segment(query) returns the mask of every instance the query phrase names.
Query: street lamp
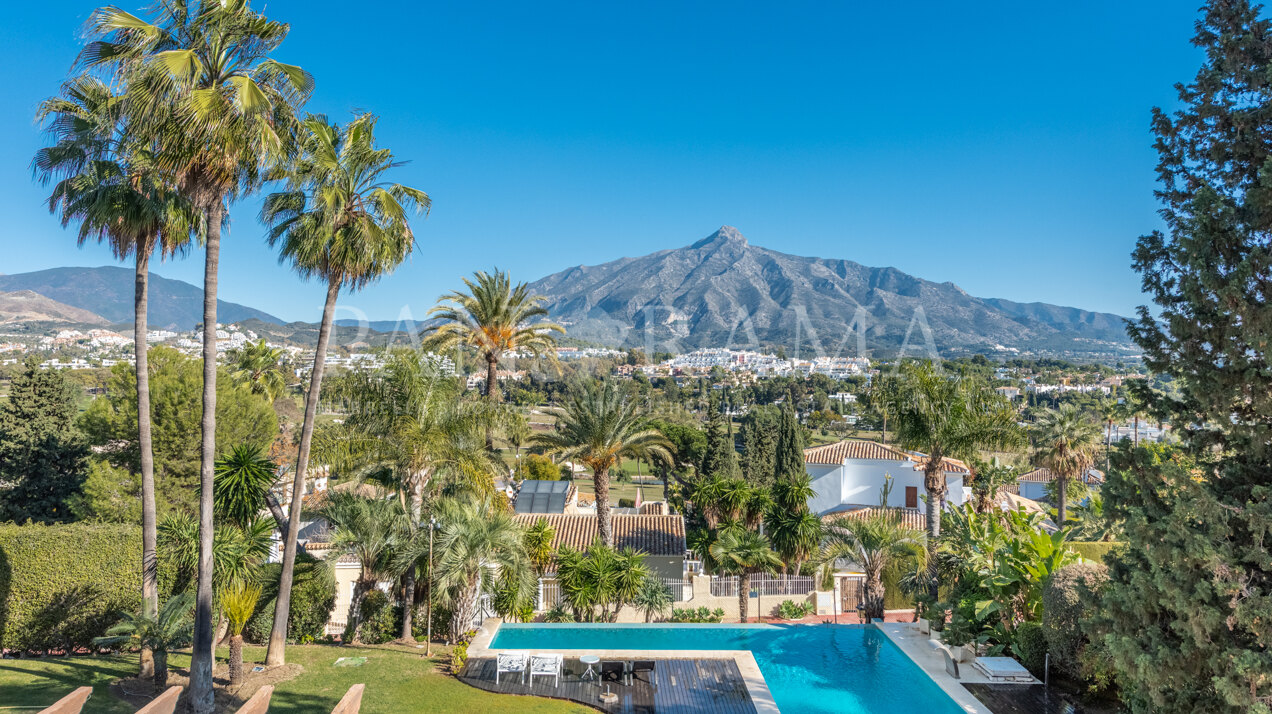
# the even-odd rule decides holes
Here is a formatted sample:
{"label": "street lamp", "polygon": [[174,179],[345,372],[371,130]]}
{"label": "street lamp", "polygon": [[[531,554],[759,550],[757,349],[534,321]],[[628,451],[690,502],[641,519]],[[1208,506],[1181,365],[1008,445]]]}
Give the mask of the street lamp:
{"label": "street lamp", "polygon": [[431,656],[431,635],[432,613],[432,582],[433,578],[432,565],[433,541],[433,535],[436,523],[436,517],[430,517],[429,526],[428,566],[426,575],[427,605],[426,656]]}

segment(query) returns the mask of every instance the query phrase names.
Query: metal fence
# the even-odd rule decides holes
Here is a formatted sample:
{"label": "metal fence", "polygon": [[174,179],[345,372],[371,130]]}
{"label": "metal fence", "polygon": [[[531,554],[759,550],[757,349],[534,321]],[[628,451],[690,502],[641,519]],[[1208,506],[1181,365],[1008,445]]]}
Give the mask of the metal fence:
{"label": "metal fence", "polygon": [[[535,610],[539,612],[550,610],[562,601],[562,595],[559,583],[554,578],[541,578],[539,582]],[[671,593],[673,602],[680,603],[691,601],[693,597],[692,580],[669,578],[658,578],[668,589]]]}
{"label": "metal fence", "polygon": [[[749,584],[750,590],[760,596],[804,596],[816,590],[815,580],[812,576],[767,575],[752,575]],[[713,576],[710,583],[711,595],[718,597],[737,597],[740,579],[736,576],[720,577]]]}
{"label": "metal fence", "polygon": [[739,578],[735,576],[730,576],[722,577],[712,576],[710,583],[710,591],[712,596],[719,597],[736,597],[738,594]]}

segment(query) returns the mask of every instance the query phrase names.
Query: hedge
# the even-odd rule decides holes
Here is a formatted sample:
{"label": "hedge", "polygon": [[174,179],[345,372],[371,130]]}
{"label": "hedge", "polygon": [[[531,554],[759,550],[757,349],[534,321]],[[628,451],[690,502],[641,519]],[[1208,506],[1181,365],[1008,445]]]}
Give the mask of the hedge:
{"label": "hedge", "polygon": [[1071,541],[1066,544],[1075,552],[1084,559],[1097,563],[1104,563],[1104,558],[1106,554],[1113,550],[1124,546],[1125,542],[1107,542]]}
{"label": "hedge", "polygon": [[91,646],[92,637],[99,636],[119,619],[120,612],[138,612],[141,599],[141,529],[137,525],[75,523],[54,525],[0,525],[0,649],[24,651],[68,650]]}

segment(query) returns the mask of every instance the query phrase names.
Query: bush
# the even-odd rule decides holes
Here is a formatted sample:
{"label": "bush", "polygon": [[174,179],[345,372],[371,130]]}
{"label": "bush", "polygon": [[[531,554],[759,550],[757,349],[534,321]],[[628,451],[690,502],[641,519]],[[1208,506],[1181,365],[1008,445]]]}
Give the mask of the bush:
{"label": "bush", "polygon": [[[363,599],[361,609],[361,620],[357,627],[360,641],[365,644],[381,644],[396,639],[400,629],[400,619],[395,624],[395,610],[387,594],[378,589],[372,589]],[[354,633],[347,626],[343,641],[352,642]]]}
{"label": "bush", "polygon": [[1124,546],[1124,542],[1107,542],[1071,541],[1066,544],[1083,559],[1097,563],[1104,563],[1105,556],[1111,551]]}
{"label": "bush", "polygon": [[1048,649],[1048,644],[1041,625],[1036,622],[1028,621],[1020,624],[1016,630],[1013,648],[1023,664],[1029,671],[1037,676],[1042,677]]}
{"label": "bush", "polygon": [[548,611],[544,615],[544,622],[551,623],[572,623],[575,621],[572,613],[566,607],[565,603],[561,602]]}
{"label": "bush", "polygon": [[631,498],[620,498],[618,504],[618,508],[635,508],[635,500]]}
{"label": "bush", "polygon": [[558,466],[548,457],[532,453],[525,456],[523,466],[525,477],[532,480],[560,480],[561,474]]}
{"label": "bush", "polygon": [[[58,525],[0,525],[0,639],[0,649],[27,651],[67,650],[90,647],[92,639],[102,635],[125,612],[139,612],[141,596],[141,529],[136,525],[75,523]],[[169,568],[160,567],[160,598],[171,589],[172,574]]]}
{"label": "bush", "polygon": [[779,605],[777,610],[779,618],[789,620],[798,620],[810,614],[814,611],[814,607],[810,603],[804,602],[797,602],[790,600],[785,600]]}
{"label": "bush", "polygon": [[1054,573],[1042,591],[1043,618],[1042,627],[1054,664],[1071,677],[1082,677],[1080,658],[1081,651],[1088,640],[1082,626],[1083,619],[1097,600],[1099,590],[1108,580],[1108,570],[1104,564],[1082,562],[1063,567]]}
{"label": "bush", "polygon": [[[303,552],[298,552],[295,560],[287,637],[289,642],[309,642],[322,637],[336,600],[336,583],[329,564]],[[262,593],[256,609],[244,630],[244,637],[249,643],[266,644],[271,633],[281,570],[281,563],[267,563],[260,568]]]}
{"label": "bush", "polygon": [[672,616],[669,621],[673,623],[719,623],[723,620],[725,613],[723,609],[717,607],[713,612],[704,606],[696,609],[691,608],[683,609],[672,609]]}

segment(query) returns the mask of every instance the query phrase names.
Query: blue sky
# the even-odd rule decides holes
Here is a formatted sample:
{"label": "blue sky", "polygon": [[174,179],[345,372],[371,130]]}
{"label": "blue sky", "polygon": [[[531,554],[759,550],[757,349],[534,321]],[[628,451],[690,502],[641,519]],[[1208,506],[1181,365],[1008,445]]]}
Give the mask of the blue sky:
{"label": "blue sky", "polygon": [[[1128,257],[1137,235],[1157,227],[1149,108],[1174,105],[1173,83],[1191,78],[1202,57],[1189,43],[1198,0],[949,3],[916,1],[892,9],[865,2],[418,3],[273,0],[255,5],[293,28],[276,58],[306,67],[318,82],[309,110],[341,118],[363,109],[382,115],[377,138],[408,163],[396,178],[431,193],[435,210],[415,223],[420,250],[392,276],[343,301],[377,319],[394,319],[406,305],[417,317],[471,271],[497,265],[528,281],[564,268],[688,245],[725,224],[737,226],[752,243],[792,254],[844,258],[958,284],[973,295],[1055,303],[1128,314],[1143,300]],[[65,265],[101,265],[113,262],[104,247],[79,248],[44,208],[45,190],[31,181],[29,159],[42,140],[31,118],[38,100],[55,92],[78,48],[82,24],[98,1],[49,0],[10,7],[0,31],[0,62],[7,70],[0,150],[0,273],[14,273]],[[293,320],[317,321],[324,290],[295,278],[264,243],[254,198],[231,207],[233,225],[222,251],[221,296]],[[154,267],[160,275],[200,283],[202,255]],[[144,2],[116,0],[130,10]]]}

